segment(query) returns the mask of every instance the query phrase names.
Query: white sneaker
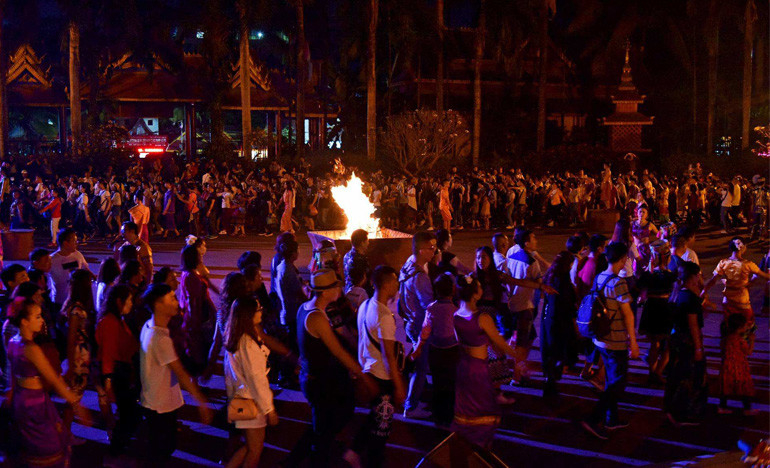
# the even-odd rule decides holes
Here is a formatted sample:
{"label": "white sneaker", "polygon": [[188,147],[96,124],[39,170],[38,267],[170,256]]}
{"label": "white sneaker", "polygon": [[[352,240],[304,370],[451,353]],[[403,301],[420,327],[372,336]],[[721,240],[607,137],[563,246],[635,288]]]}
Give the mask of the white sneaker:
{"label": "white sneaker", "polygon": [[219,235],[226,235],[228,234],[226,230],[223,230],[219,232]]}
{"label": "white sneaker", "polygon": [[411,419],[427,419],[431,417],[432,413],[426,410],[422,409],[418,407],[418,408],[411,409],[407,410],[405,409],[403,414],[404,418]]}

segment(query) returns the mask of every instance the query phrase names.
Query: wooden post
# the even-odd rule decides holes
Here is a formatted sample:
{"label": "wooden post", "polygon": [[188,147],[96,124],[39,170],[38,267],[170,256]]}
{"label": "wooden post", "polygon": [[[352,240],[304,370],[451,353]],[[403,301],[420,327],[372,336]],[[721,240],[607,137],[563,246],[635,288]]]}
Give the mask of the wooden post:
{"label": "wooden post", "polygon": [[545,144],[546,122],[546,103],[547,69],[548,71],[547,61],[549,40],[548,35],[548,8],[546,0],[544,0],[540,10],[540,16],[539,47],[540,51],[539,64],[538,103],[537,138],[537,151],[543,151]]}
{"label": "wooden post", "polygon": [[60,151],[66,151],[67,145],[67,133],[66,114],[66,110],[64,106],[58,107],[58,134],[60,147]]}

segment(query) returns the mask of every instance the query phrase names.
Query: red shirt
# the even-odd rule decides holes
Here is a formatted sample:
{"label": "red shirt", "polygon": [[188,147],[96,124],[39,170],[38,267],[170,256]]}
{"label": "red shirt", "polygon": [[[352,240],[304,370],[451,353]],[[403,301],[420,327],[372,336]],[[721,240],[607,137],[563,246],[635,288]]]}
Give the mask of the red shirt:
{"label": "red shirt", "polygon": [[139,344],[124,321],[109,312],[98,323],[96,329],[96,340],[98,347],[98,358],[101,362],[102,372],[105,376],[114,373],[115,361],[131,363],[134,355],[138,352]]}
{"label": "red shirt", "polygon": [[61,218],[61,208],[62,202],[59,197],[53,197],[49,202],[40,212],[43,213],[51,209],[51,218]]}

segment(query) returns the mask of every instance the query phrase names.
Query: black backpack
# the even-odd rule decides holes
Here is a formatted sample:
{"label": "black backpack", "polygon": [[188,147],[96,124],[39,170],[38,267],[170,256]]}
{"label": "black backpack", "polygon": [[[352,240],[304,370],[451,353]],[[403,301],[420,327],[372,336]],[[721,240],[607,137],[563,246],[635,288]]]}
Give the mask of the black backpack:
{"label": "black backpack", "polygon": [[587,338],[599,338],[609,335],[611,328],[611,320],[608,314],[606,303],[606,298],[603,291],[607,284],[618,275],[611,274],[599,288],[598,283],[598,275],[594,282],[593,288],[582,300],[577,313],[577,320],[578,329],[581,335]]}

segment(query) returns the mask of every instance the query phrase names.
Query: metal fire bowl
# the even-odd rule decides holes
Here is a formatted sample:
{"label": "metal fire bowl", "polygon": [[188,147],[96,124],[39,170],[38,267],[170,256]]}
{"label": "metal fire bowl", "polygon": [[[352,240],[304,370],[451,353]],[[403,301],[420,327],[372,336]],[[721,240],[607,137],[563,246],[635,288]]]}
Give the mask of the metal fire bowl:
{"label": "metal fire bowl", "polygon": [[[370,233],[367,254],[369,263],[372,268],[384,264],[399,270],[411,254],[412,246],[412,236],[402,232],[384,228],[374,234]],[[307,234],[314,250],[318,248],[323,240],[329,240],[333,242],[340,256],[344,256],[351,248],[351,241],[344,230],[330,230],[328,231],[309,231]]]}

